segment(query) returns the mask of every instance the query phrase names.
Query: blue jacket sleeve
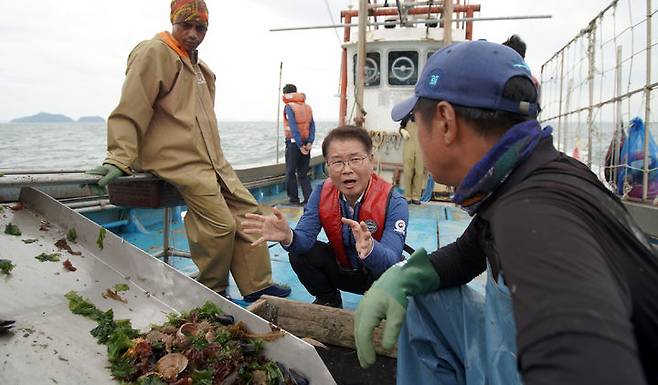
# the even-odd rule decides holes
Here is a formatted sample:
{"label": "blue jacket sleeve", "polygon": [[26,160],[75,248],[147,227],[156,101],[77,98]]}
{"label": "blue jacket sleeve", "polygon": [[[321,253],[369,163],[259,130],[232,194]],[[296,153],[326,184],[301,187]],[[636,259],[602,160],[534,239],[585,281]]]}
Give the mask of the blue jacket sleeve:
{"label": "blue jacket sleeve", "polygon": [[290,106],[286,105],[284,109],[288,122],[290,128],[297,147],[301,147],[303,145],[301,137],[295,118],[294,112]]}
{"label": "blue jacket sleeve", "polygon": [[399,194],[394,191],[390,200],[384,229],[382,237],[380,241],[374,240],[374,247],[370,254],[364,261],[367,267],[378,277],[386,271],[392,265],[400,261],[405,243],[409,214],[407,201]]}
{"label": "blue jacket sleeve", "polygon": [[310,123],[309,130],[309,136],[307,142],[312,143],[313,143],[315,139],[315,135],[316,129],[314,120],[312,119]]}
{"label": "blue jacket sleeve", "polygon": [[282,247],[286,250],[294,254],[302,254],[307,252],[312,248],[316,241],[318,235],[321,230],[321,224],[319,216],[319,206],[321,193],[323,184],[320,184],[313,190],[308,202],[304,209],[304,212],[293,232],[293,242],[287,247]]}

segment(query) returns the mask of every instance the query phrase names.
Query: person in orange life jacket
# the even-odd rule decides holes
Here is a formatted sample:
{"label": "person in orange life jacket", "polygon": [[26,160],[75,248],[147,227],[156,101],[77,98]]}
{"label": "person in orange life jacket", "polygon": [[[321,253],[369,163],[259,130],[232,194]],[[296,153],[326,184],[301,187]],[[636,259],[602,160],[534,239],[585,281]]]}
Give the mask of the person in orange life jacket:
{"label": "person in orange life jacket", "polygon": [[[274,208],[274,216],[249,215],[243,225],[245,233],[260,235],[258,242],[277,241],[289,252],[291,265],[302,283],[316,299],[313,303],[342,308],[342,301],[339,290],[360,294],[364,293],[381,274],[394,264],[401,261],[409,215],[407,203],[401,195],[392,189],[392,185],[378,177],[373,171],[372,140],[365,130],[352,126],[332,129],[323,141],[322,148],[330,178],[314,190],[295,229],[291,229],[281,212]],[[316,239],[321,229],[327,234],[328,244]]]}
{"label": "person in orange life jacket", "polygon": [[299,204],[298,188],[297,179],[301,185],[304,200],[302,204],[307,202],[311,193],[311,185],[307,176],[309,169],[310,153],[315,137],[315,125],[311,107],[305,103],[306,97],[304,93],[298,93],[295,84],[286,84],[283,89],[284,115],[284,129],[286,148],[285,152],[286,166],[286,182],[288,198],[291,204]]}

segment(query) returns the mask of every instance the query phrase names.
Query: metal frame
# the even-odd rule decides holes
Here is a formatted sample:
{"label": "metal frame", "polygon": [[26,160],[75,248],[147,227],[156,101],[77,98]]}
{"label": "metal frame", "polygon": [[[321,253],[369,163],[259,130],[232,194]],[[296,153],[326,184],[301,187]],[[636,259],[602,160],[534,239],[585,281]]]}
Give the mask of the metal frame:
{"label": "metal frame", "polygon": [[[46,382],[71,383],[116,384],[107,368],[105,347],[97,344],[89,332],[96,325],[93,321],[71,313],[64,295],[72,289],[89,299],[102,310],[112,308],[117,319],[130,319],[134,327],[144,330],[152,323],[164,322],[166,313],[186,310],[201,305],[208,300],[214,302],[238,321],[243,321],[254,333],[266,333],[272,330],[268,322],[220,296],[204,286],[110,232],[106,233],[102,250],[97,243],[100,226],[43,193],[32,188],[23,188],[19,199],[25,208],[19,211],[11,211],[0,217],[1,226],[11,221],[19,226],[23,232],[22,238],[0,233],[3,258],[10,257],[17,266],[10,276],[0,276],[2,287],[0,306],[2,318],[17,320],[14,333],[0,336],[0,351],[8,353],[0,367],[1,376],[5,383],[18,384],[37,384]],[[265,355],[299,371],[316,384],[335,384],[329,372],[312,346],[288,333],[284,337],[265,345]],[[33,257],[39,253],[56,251],[53,244],[71,228],[76,228],[77,242],[71,245],[74,250],[83,252],[81,256],[66,255],[77,269],[74,273],[65,271],[60,263],[36,261]],[[102,298],[102,292],[118,283],[127,283],[131,289],[121,294],[128,303]],[[49,231],[39,231],[41,219],[51,222]],[[35,238],[39,241],[27,245],[20,241],[24,238]]]}
{"label": "metal frame", "polygon": [[[557,120],[557,146],[563,151],[567,151],[567,126],[565,122],[570,116],[587,112],[587,166],[592,167],[594,133],[596,128],[594,115],[600,112],[601,108],[614,103],[613,120],[616,126],[613,132],[613,136],[623,125],[621,101],[630,101],[632,96],[642,93],[644,101],[644,158],[641,170],[643,174],[641,202],[648,203],[649,174],[657,171],[649,168],[649,153],[648,149],[651,124],[656,123],[651,120],[651,93],[658,85],[652,78],[652,49],[655,44],[652,35],[652,23],[653,13],[651,0],[646,0],[646,13],[643,13],[639,20],[631,18],[628,27],[620,32],[616,31],[616,9],[623,1],[613,0],[588,23],[587,27],[582,30],[542,65],[542,92],[559,91],[558,105],[542,100],[546,111],[541,114],[541,122],[549,122]],[[596,57],[597,53],[604,53],[603,49],[607,44],[614,43],[625,33],[629,32],[632,40],[635,28],[643,22],[646,24],[646,45],[643,49],[633,51],[632,47],[627,60],[621,60],[621,46],[613,46],[616,55],[613,68],[596,68]],[[576,64],[572,67],[573,73],[565,69],[565,56],[571,55],[577,47],[578,42],[587,41],[587,54],[576,63],[587,63],[587,79],[575,86],[575,90],[586,85],[588,89],[588,101],[586,106],[578,105],[579,99],[574,108],[570,108],[572,88]],[[646,56],[646,73],[643,86],[632,89],[628,88],[626,92],[622,92],[622,63],[642,53]],[[594,77],[600,76],[602,85],[605,74],[609,71],[615,71],[614,95],[603,100],[602,94],[597,103],[594,99]],[[597,42],[596,34],[604,27],[603,22],[613,16],[613,37],[609,40]],[[566,78],[570,79],[566,97],[564,97],[564,83]],[[619,150],[619,137],[614,142],[615,153]],[[613,175],[617,174],[616,167],[626,166],[613,166]],[[634,6],[630,1],[626,1],[628,7]],[[559,75],[557,86],[553,81]],[[548,73],[549,68],[555,69],[553,73]],[[623,196],[628,200],[634,200],[634,198]],[[600,44],[600,50],[597,52],[597,44]],[[582,73],[575,73],[579,75],[582,80]],[[555,89],[547,86],[552,84]]]}
{"label": "metal frame", "polygon": [[163,207],[163,246],[162,250],[152,255],[157,258],[161,258],[166,264],[170,264],[169,257],[176,257],[191,258],[191,253],[176,249],[170,245],[170,237],[172,218],[172,207]]}

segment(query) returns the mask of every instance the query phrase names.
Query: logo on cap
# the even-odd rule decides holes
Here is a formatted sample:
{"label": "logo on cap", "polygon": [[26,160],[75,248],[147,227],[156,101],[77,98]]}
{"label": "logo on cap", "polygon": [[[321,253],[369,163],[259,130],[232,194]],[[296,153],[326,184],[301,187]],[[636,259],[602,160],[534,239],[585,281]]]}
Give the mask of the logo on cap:
{"label": "logo on cap", "polygon": [[513,64],[513,67],[520,68],[522,68],[529,72],[531,72],[530,68],[524,63],[516,63],[518,64]]}
{"label": "logo on cap", "polygon": [[434,74],[430,76],[429,82],[429,86],[435,87],[439,84],[438,83],[440,77],[439,74]]}

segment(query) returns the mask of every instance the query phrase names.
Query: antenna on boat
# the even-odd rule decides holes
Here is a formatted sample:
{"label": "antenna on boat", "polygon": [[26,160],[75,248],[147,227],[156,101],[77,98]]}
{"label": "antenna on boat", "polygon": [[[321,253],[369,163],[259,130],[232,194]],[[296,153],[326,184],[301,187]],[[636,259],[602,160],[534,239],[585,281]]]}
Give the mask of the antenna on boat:
{"label": "antenna on boat", "polygon": [[452,43],[452,30],[453,8],[453,4],[452,0],[448,1],[443,1],[443,15],[444,21],[443,26],[444,24],[443,33],[443,46],[446,47]]}
{"label": "antenna on boat", "polygon": [[276,94],[277,98],[277,112],[276,135],[276,141],[275,145],[276,151],[276,164],[279,164],[280,154],[279,156],[280,136],[280,116],[281,98],[280,96],[282,91],[281,87],[282,79],[282,69],[283,63],[281,60],[280,64],[279,75],[279,82]]}
{"label": "antenna on boat", "polygon": [[364,127],[365,115],[366,113],[363,107],[364,86],[365,82],[366,38],[366,26],[368,22],[368,5],[367,0],[359,0],[359,11],[358,15],[359,19],[358,35],[357,58],[358,65],[357,70],[356,93],[356,97],[355,99],[357,108],[355,120],[355,125],[362,128]]}

